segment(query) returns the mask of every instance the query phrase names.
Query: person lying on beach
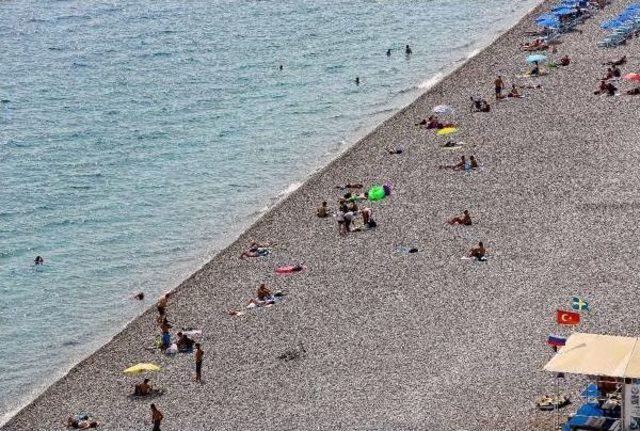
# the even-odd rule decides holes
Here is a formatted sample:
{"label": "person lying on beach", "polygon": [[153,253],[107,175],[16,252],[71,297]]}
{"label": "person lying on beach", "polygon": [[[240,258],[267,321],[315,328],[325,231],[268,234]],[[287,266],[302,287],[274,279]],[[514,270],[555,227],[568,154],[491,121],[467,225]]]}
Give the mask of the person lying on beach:
{"label": "person lying on beach", "polygon": [[620,66],[627,63],[627,58],[625,54],[623,57],[622,57],[618,60],[605,62],[603,65]]}
{"label": "person lying on beach", "polygon": [[479,242],[477,246],[474,247],[469,251],[468,256],[477,260],[483,260],[485,257],[487,251],[482,242]]}
{"label": "person lying on beach", "polygon": [[79,429],[89,429],[98,428],[99,424],[97,421],[92,420],[86,415],[79,419],[80,418],[69,417],[66,424],[68,428]]}
{"label": "person lying on beach", "polygon": [[544,50],[548,49],[549,46],[543,42],[543,40],[539,38],[535,38],[531,43],[525,43],[520,46],[521,51],[533,51]]}
{"label": "person lying on beach", "polygon": [[284,295],[284,293],[280,291],[273,293],[268,289],[264,283],[261,283],[257,291],[257,296],[255,299],[253,298],[248,301],[247,306],[249,308],[259,307],[272,304],[276,302],[278,298],[282,298]]}
{"label": "person lying on beach", "polygon": [[439,169],[447,169],[458,170],[462,170],[464,169],[467,162],[465,157],[463,154],[459,163],[452,165],[441,165],[440,164]]}
{"label": "person lying on beach", "polygon": [[640,87],[637,87],[631,90],[629,90],[625,93],[628,95],[640,95]]}
{"label": "person lying on beach", "polygon": [[325,218],[329,216],[329,212],[327,206],[327,202],[325,201],[323,201],[321,205],[317,210],[317,217],[321,218]]}
{"label": "person lying on beach", "polygon": [[513,84],[511,89],[507,96],[510,98],[521,98],[523,97],[518,91],[515,84]]}
{"label": "person lying on beach", "polygon": [[610,79],[613,78],[613,70],[610,68],[608,68],[607,71],[602,79],[602,80],[606,80],[605,81]]}
{"label": "person lying on beach", "polygon": [[559,61],[559,64],[562,66],[567,66],[569,65],[571,61],[568,55],[564,55]]}
{"label": "person lying on beach", "polygon": [[486,100],[482,98],[477,98],[477,99],[472,96],[471,97],[472,104],[471,111],[472,112],[490,112],[490,106]]}
{"label": "person lying on beach", "polygon": [[462,215],[456,216],[446,222],[450,225],[463,225],[468,226],[472,225],[472,221],[468,210],[464,210]]}
{"label": "person lying on beach", "polygon": [[361,184],[356,184],[346,183],[348,184],[340,185],[336,186],[337,189],[351,189],[349,188],[358,189],[363,188],[363,185]]}
{"label": "person lying on beach", "polygon": [[598,95],[603,94],[607,91],[607,84],[605,80],[601,80],[599,86],[598,90],[594,91],[594,95]]}
{"label": "person lying on beach", "polygon": [[243,252],[240,256],[240,259],[261,257],[269,254],[269,247],[270,247],[276,244],[267,242],[265,243],[259,243],[252,240],[250,244],[248,249]]}
{"label": "person lying on beach", "polygon": [[403,151],[402,147],[399,147],[395,148],[386,148],[387,153],[392,155],[401,154],[403,153]]}

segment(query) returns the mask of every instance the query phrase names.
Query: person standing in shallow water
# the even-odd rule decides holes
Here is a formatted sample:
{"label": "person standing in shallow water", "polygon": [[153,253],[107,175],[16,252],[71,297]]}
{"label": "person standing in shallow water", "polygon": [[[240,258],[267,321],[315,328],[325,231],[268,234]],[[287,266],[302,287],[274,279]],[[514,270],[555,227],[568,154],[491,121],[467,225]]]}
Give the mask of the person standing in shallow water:
{"label": "person standing in shallow water", "polygon": [[155,405],[156,404],[151,404],[150,408],[151,410],[151,414],[153,425],[153,431],[161,431],[160,427],[161,423],[164,418],[163,414],[162,413]]}
{"label": "person standing in shallow water", "polygon": [[386,53],[386,56],[389,57],[391,56],[391,49],[388,49]]}
{"label": "person standing in shallow water", "polygon": [[360,78],[358,77],[355,78],[355,83],[356,85],[360,85]]}
{"label": "person standing in shallow water", "polygon": [[405,52],[406,55],[408,56],[412,54],[412,50],[409,45],[406,45]]}

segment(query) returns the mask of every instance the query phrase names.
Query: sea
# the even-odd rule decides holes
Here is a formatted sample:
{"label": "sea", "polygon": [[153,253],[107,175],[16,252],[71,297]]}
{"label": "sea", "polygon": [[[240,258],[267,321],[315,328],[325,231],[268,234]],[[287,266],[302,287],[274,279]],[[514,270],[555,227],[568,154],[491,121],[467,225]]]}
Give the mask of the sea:
{"label": "sea", "polygon": [[[177,285],[311,175],[497,37],[538,4],[540,0],[94,0],[7,0],[0,2],[0,372],[0,424],[108,340],[163,293]],[[148,299],[140,303],[130,297],[142,290]],[[37,255],[44,257],[44,265],[33,265]],[[413,54],[404,54],[408,44]]]}

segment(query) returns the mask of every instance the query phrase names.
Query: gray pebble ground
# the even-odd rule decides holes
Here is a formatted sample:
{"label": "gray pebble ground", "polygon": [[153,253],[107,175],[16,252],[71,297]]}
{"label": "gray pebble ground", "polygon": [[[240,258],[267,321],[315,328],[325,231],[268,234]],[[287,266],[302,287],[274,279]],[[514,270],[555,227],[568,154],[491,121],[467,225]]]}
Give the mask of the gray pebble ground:
{"label": "gray pebble ground", "polygon": [[[543,88],[524,90],[526,99],[494,101],[493,80],[498,72],[509,82],[527,67],[518,46],[525,40],[524,30],[533,29],[531,15],[403,111],[392,117],[261,219],[238,240],[180,286],[168,309],[175,327],[201,327],[205,356],[203,385],[192,382],[193,355],[166,357],[148,349],[157,333],[153,308],[48,390],[1,429],[7,431],[60,429],[65,416],[87,410],[103,422],[101,430],[150,430],[149,401],[127,398],[137,378],[124,376],[121,370],[138,362],[157,362],[164,370],[151,378],[167,393],[153,400],[166,415],[162,430],[552,430],[555,414],[538,412],[532,404],[537,395],[554,391],[552,375],[541,370],[552,354],[545,341],[549,332],[569,333],[555,326],[555,309],[568,307],[574,294],[589,299],[592,309],[577,331],[637,336],[640,296],[635,288],[640,266],[637,219],[640,183],[640,97],[592,95],[606,68],[600,63],[627,54],[630,60],[622,72],[640,72],[639,40],[611,50],[595,47],[603,33],[598,24],[630,3],[617,0],[576,32],[564,36],[557,53],[570,55],[573,63],[536,80]],[[347,182],[381,183],[389,179],[396,185],[393,195],[373,206],[378,229],[339,238],[335,221],[315,217],[315,208],[324,199],[334,206],[338,196],[335,185]],[[457,138],[469,144],[464,150],[438,149],[436,136],[413,125],[442,103],[458,108],[453,118],[462,130]],[[243,317],[229,317],[224,310],[237,307],[253,295],[260,281],[288,292],[286,302],[271,308],[250,311]],[[237,259],[250,238],[279,243],[271,256],[250,262]],[[453,163],[463,154],[476,156],[483,168],[471,174],[437,169],[438,165]],[[480,239],[491,249],[487,263],[461,260],[461,256]],[[286,277],[274,275],[274,267],[293,259],[305,261],[306,272]],[[470,228],[449,228],[443,221],[468,207],[476,223]],[[491,114],[470,113],[469,95],[484,94],[493,106]],[[416,245],[422,252],[406,256],[393,253],[398,245]],[[570,376],[562,389],[574,394],[585,381]],[[405,154],[389,156],[383,148],[404,142]]]}

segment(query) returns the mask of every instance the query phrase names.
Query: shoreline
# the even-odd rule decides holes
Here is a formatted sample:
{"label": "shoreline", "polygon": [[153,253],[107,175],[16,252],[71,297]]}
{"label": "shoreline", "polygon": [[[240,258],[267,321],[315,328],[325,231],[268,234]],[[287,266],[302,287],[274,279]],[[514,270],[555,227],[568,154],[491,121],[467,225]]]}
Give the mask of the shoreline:
{"label": "shoreline", "polygon": [[[453,79],[464,74],[465,69],[485,60],[487,52],[495,48],[503,39],[507,39],[522,27],[528,25],[524,21],[544,5],[539,5],[526,14],[524,18],[500,36],[492,43],[484,48],[475,56],[469,59],[449,73],[427,91],[422,93],[418,98],[370,131],[364,137],[344,151],[322,168],[312,173],[300,187],[278,202],[240,234],[232,243],[222,249],[209,261],[175,288],[177,302],[181,301],[181,296],[188,294],[198,296],[197,288],[202,288],[202,278],[209,278],[216,270],[215,265],[219,264],[223,267],[231,268],[241,266],[236,262],[231,262],[231,257],[239,255],[238,251],[250,237],[256,233],[264,233],[269,231],[269,226],[281,211],[287,212],[287,205],[299,210],[300,201],[308,201],[305,197],[318,195],[317,183],[322,182],[324,176],[348,163],[350,158],[357,158],[368,149],[367,145],[386,133],[386,129],[395,128],[398,122],[406,119],[410,113],[430,98],[441,99]],[[140,327],[148,327],[149,321],[153,319],[154,310],[150,309],[134,320],[128,323],[126,327],[106,344],[71,369],[66,376],[49,387],[46,391],[25,407],[5,425],[6,429],[21,429],[19,416],[30,416],[29,410],[40,404],[46,404],[46,397],[51,392],[55,392],[58,387],[66,385],[68,380],[72,380],[94,361],[99,362],[101,357],[109,357],[111,346],[127,340],[133,335],[127,332],[140,332]],[[392,210],[394,203],[376,211],[380,213]],[[241,282],[249,287],[241,295],[246,296],[248,291],[253,289],[251,282]],[[280,313],[288,314],[286,310],[277,309],[275,316],[282,317]],[[251,270],[250,265],[240,269],[246,272]],[[326,188],[321,191],[326,195],[330,193]],[[34,423],[28,429],[38,429]],[[353,241],[351,237],[346,242],[351,245]],[[487,82],[482,81],[483,88],[487,86]],[[183,292],[191,287],[193,292]],[[313,215],[308,211],[303,216]],[[289,303],[280,308],[290,307]],[[241,320],[231,325],[235,327]],[[311,206],[317,202],[312,199]],[[313,210],[313,208],[301,208],[307,210]],[[271,315],[263,317],[268,320]],[[111,429],[107,423],[106,429]],[[279,226],[282,224],[272,223]],[[369,177],[373,178],[369,172]]]}

